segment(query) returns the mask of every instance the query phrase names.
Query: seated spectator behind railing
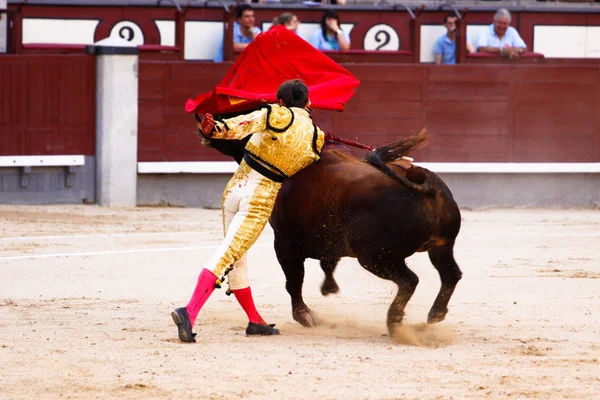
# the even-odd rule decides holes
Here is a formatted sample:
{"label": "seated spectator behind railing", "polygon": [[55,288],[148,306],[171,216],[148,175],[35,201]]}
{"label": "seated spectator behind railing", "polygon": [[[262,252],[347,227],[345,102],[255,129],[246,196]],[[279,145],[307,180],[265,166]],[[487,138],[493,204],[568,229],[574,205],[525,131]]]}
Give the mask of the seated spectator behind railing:
{"label": "seated spectator behind railing", "polygon": [[[233,50],[238,52],[243,50],[261,31],[258,27],[254,26],[255,19],[254,15],[254,11],[251,5],[247,4],[240,4],[236,10],[236,22],[234,22],[233,31]],[[220,48],[219,52],[214,60],[216,62],[222,62],[224,53],[223,40],[221,40]]]}
{"label": "seated spectator behind railing", "polygon": [[320,50],[332,50],[337,51],[342,50],[348,50],[350,47],[350,36],[340,28],[340,18],[335,10],[330,9],[325,11],[322,18],[320,27],[315,30],[310,38],[309,42],[316,48]]}
{"label": "seated spectator behind railing", "polygon": [[[436,64],[456,64],[456,41],[457,31],[456,27],[457,15],[450,14],[444,17],[444,25],[447,29],[447,33],[443,35],[436,41],[434,49],[435,59]],[[473,53],[475,48],[471,45],[469,36],[467,34],[466,47],[467,53]]]}
{"label": "seated spectator behind railing", "polygon": [[509,26],[511,19],[511,13],[506,9],[500,9],[495,13],[493,23],[486,29],[482,32],[478,38],[477,45],[477,51],[492,53],[511,59],[518,58],[520,54],[527,50],[527,46],[515,28]]}
{"label": "seated spectator behind railing", "polygon": [[297,29],[300,22],[295,14],[288,12],[286,12],[273,19],[272,26],[283,25],[288,29],[292,31],[297,33]]}
{"label": "seated spectator behind railing", "polygon": [[237,21],[234,23],[233,34],[234,51],[242,51],[261,31],[258,27],[254,26],[255,20],[254,11],[249,4],[241,4],[236,10],[236,17]]}

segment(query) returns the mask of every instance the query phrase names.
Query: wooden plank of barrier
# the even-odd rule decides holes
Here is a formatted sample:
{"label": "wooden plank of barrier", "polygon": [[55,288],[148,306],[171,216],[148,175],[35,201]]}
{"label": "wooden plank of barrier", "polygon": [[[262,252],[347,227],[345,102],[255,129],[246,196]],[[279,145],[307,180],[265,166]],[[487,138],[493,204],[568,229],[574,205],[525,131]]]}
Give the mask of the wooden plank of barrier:
{"label": "wooden plank of barrier", "polygon": [[525,52],[520,55],[519,58],[510,60],[497,54],[488,53],[484,52],[477,52],[470,54],[466,55],[465,62],[469,63],[473,63],[496,64],[501,63],[516,64],[514,63],[523,64],[529,64],[544,63],[546,60],[543,54],[539,53],[531,52]]}
{"label": "wooden plank of barrier", "polygon": [[[175,23],[175,46],[181,49],[185,49],[185,21],[187,8],[183,7],[181,12],[176,12]],[[179,52],[179,59],[184,61],[185,55],[183,50]]]}

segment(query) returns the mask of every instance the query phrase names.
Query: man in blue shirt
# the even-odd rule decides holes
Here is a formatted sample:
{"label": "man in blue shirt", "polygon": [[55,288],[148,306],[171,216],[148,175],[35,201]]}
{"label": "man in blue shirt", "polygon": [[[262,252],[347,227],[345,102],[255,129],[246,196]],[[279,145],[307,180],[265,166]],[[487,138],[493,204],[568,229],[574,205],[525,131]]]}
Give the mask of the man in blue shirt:
{"label": "man in blue shirt", "polygon": [[[444,25],[447,29],[447,33],[441,36],[436,42],[434,50],[436,64],[456,64],[456,38],[457,34],[456,23],[457,19],[456,15],[449,14],[444,19]],[[469,37],[467,34],[466,43],[466,49],[469,54],[475,51],[470,41]]]}
{"label": "man in blue shirt", "polygon": [[505,9],[499,9],[494,16],[494,20],[492,24],[480,34],[477,43],[477,51],[492,53],[511,59],[518,58],[520,54],[527,50],[527,46],[515,28],[509,26],[511,19],[511,15],[509,11]]}
{"label": "man in blue shirt", "polygon": [[[255,20],[254,12],[252,8],[249,4],[241,4],[236,10],[236,17],[237,21],[234,23],[233,30],[233,47],[234,51],[241,52],[261,31],[258,27],[254,26]],[[221,41],[220,50],[214,61],[219,62],[223,61],[223,41]]]}
{"label": "man in blue shirt", "polygon": [[236,10],[236,17],[237,21],[234,25],[233,34],[234,50],[239,52],[243,50],[261,31],[258,27],[254,26],[255,20],[254,12],[252,8],[249,4],[241,4]]}

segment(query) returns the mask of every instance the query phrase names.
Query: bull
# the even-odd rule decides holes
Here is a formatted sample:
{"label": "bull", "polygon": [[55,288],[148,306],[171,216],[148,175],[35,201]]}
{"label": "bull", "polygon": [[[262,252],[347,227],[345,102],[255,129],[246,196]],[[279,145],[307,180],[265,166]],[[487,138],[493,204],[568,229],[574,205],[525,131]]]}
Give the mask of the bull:
{"label": "bull", "polygon": [[[402,323],[406,304],[412,296],[419,281],[417,275],[407,267],[405,259],[417,252],[427,252],[441,279],[440,290],[428,314],[428,323],[436,323],[444,320],[448,312],[448,304],[462,273],[454,258],[453,251],[461,223],[460,211],[448,187],[434,172],[400,160],[401,155],[406,155],[426,144],[426,137],[422,134],[398,140],[388,145],[380,146],[360,157],[348,147],[335,143],[326,143],[320,161],[312,164],[284,182],[269,222],[274,231],[274,246],[277,258],[286,277],[286,288],[291,298],[293,319],[307,327],[315,326],[315,320],[302,295],[305,270],[304,263],[307,258],[318,259],[325,276],[321,289],[323,295],[339,292],[339,288],[333,274],[341,257],[355,257],[363,268],[381,278],[394,282],[399,289],[388,310],[387,327],[391,336]],[[219,140],[204,138],[203,143],[241,162],[248,137],[241,141]]]}

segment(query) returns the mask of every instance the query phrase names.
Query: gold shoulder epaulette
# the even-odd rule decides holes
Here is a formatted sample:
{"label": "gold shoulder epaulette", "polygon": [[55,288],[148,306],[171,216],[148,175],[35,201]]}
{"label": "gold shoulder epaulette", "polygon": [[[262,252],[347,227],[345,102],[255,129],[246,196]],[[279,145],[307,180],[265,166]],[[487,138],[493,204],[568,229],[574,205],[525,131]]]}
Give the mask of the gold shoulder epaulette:
{"label": "gold shoulder epaulette", "polygon": [[292,124],[294,120],[294,114],[289,108],[273,104],[268,106],[267,111],[267,128],[275,132],[285,132]]}

